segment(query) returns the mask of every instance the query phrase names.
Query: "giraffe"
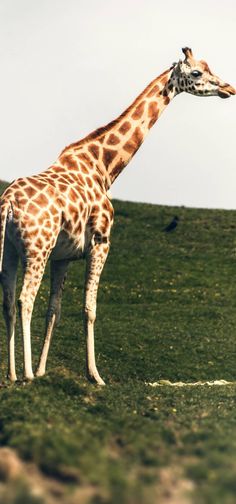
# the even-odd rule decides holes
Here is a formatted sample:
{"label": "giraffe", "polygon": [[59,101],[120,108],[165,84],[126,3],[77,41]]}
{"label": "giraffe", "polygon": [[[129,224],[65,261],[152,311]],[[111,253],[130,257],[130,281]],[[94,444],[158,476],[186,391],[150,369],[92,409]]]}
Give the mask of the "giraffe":
{"label": "giraffe", "polygon": [[143,142],[147,134],[171,100],[183,91],[199,96],[218,96],[225,99],[236,93],[235,89],[213,74],[205,61],[195,59],[190,48],[184,47],[183,51],[185,58],[174,64],[151,82],[127,109],[115,120],[91,133],[83,139],[69,145],[61,153],[55,163],[45,171],[33,176],[17,179],[6,189],[0,200],[0,276],[3,292],[3,313],[5,318],[8,342],[8,376],[11,381],[16,381],[14,345],[16,310],[15,305],[15,294],[18,260],[21,260],[23,268],[23,283],[18,303],[20,316],[23,342],[23,372],[25,380],[31,380],[34,376],[32,368],[30,326],[35,298],[41,282],[47,260],[50,258],[51,268],[51,283],[43,347],[36,374],[41,377],[45,372],[48,353],[54,327],[59,319],[63,286],[70,261],[84,258],[86,262],[83,317],[86,340],[86,358],[87,372],[89,379],[101,385],[105,384],[96,367],[94,340],[94,325],[96,317],[96,304],[99,281],[110,247],[110,234],[113,222],[113,209],[108,193],[110,187],[132,158]]}

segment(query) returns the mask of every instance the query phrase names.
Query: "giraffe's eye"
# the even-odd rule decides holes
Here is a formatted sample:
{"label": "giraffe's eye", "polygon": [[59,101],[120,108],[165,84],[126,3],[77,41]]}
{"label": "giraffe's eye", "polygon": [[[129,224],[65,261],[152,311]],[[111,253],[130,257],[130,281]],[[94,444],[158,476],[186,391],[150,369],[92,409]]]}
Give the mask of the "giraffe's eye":
{"label": "giraffe's eye", "polygon": [[202,72],[198,70],[193,70],[191,73],[192,76],[196,78],[197,77],[198,77],[202,76]]}

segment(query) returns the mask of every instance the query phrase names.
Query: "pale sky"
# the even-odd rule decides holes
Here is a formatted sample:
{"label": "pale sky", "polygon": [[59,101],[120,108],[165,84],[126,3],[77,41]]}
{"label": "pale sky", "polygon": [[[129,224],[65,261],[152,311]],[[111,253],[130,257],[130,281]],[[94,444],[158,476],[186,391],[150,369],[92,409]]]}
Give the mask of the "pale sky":
{"label": "pale sky", "polygon": [[[97,127],[104,125],[119,115],[153,79],[182,57],[181,47],[188,46],[192,48],[195,57],[206,60],[214,73],[236,87],[235,31],[236,21],[236,0],[167,0],[10,0],[0,0],[0,16],[1,106],[0,123],[2,152],[0,170],[0,178],[10,181],[18,177],[37,173],[46,169],[57,157],[64,146],[81,138]],[[151,131],[140,149],[112,187],[112,193],[114,198],[163,204],[236,209],[235,127],[236,123],[236,96],[224,101],[218,97],[202,98],[183,93],[172,101]]]}

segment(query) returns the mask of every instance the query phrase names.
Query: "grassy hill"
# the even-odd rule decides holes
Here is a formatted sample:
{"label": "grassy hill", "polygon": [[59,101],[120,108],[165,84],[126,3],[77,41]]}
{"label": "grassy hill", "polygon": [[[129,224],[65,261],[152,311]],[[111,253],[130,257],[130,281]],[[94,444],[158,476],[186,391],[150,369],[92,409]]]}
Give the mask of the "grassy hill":
{"label": "grassy hill", "polygon": [[[218,504],[235,502],[236,482],[235,456],[236,452],[235,385],[218,386],[174,387],[166,385],[152,387],[146,383],[162,380],[192,382],[225,379],[234,382],[236,375],[236,288],[235,284],[236,256],[236,220],[234,211],[190,209],[114,201],[115,215],[111,251],[101,280],[96,327],[96,348],[98,368],[108,387],[100,388],[88,383],[85,378],[85,350],[81,317],[83,290],[84,262],[72,263],[64,293],[61,323],[55,333],[49,358],[47,376],[30,384],[3,387],[1,391],[0,444],[16,448],[22,458],[35,462],[46,474],[64,481],[67,488],[93,488],[92,496],[79,502],[104,503],[165,503],[165,493],[180,496],[180,503],[190,502]],[[36,302],[32,331],[33,358],[36,366],[42,340],[48,288],[48,271],[47,271]],[[4,380],[6,370],[5,327],[0,318],[2,371]],[[181,219],[175,231],[166,234],[161,230],[176,214]],[[22,350],[18,326],[17,349],[17,363],[19,377],[22,369]],[[184,492],[191,489],[192,497],[185,501]]]}

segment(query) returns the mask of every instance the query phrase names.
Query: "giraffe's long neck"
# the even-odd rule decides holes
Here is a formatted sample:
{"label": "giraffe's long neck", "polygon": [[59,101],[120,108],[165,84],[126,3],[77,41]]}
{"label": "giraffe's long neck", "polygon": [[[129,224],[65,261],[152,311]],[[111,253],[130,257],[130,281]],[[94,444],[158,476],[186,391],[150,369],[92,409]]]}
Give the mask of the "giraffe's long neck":
{"label": "giraffe's long neck", "polygon": [[172,69],[165,72],[150,83],[129,108],[116,120],[110,129],[109,126],[104,138],[101,135],[103,151],[102,160],[112,183],[126,166],[134,155],[144,140],[148,132],[155,123],[167,105],[177,92],[176,88],[171,81]]}
{"label": "giraffe's long neck", "polygon": [[93,132],[81,141],[71,145],[66,150],[73,150],[73,153],[79,157],[81,149],[86,150],[96,163],[97,167],[108,175],[108,179],[111,185],[137,151],[150,129],[173,97],[179,92],[173,74],[173,66],[151,82],[129,107],[118,118],[107,125]]}

